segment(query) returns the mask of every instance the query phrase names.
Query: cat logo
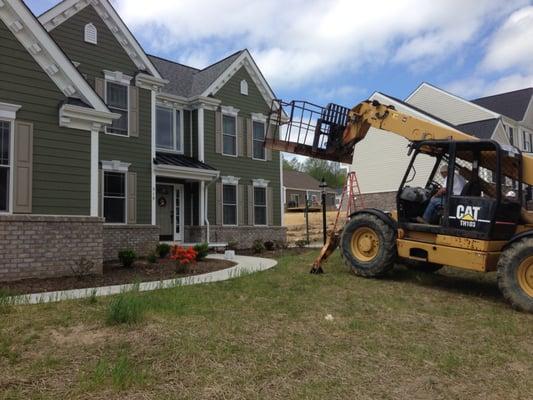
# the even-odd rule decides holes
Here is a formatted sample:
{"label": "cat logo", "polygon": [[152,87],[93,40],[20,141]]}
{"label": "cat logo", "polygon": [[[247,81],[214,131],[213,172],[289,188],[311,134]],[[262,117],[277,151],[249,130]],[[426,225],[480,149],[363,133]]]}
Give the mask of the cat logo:
{"label": "cat logo", "polygon": [[[475,206],[467,206],[459,204],[456,209],[456,219],[458,219],[461,227],[475,228],[478,221],[478,217],[481,207]],[[484,220],[480,222],[485,222]]]}

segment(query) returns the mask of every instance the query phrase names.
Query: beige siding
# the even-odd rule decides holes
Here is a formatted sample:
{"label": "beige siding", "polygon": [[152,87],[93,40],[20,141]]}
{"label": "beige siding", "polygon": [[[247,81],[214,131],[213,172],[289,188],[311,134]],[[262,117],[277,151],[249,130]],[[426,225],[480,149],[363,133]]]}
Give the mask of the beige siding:
{"label": "beige siding", "polygon": [[456,125],[476,121],[499,117],[499,115],[446,92],[423,83],[406,101],[408,103],[429,113]]}
{"label": "beige siding", "polygon": [[533,128],[533,96],[530,102],[530,103],[523,120],[522,125],[532,132]]}

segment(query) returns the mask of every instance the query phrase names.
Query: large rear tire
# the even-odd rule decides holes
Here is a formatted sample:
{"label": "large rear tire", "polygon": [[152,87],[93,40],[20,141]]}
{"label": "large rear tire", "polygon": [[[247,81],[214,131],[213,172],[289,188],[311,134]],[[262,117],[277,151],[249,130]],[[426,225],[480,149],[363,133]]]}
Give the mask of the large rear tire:
{"label": "large rear tire", "polygon": [[372,214],[363,212],[354,216],[344,227],[340,242],[341,252],[343,258],[347,266],[351,268],[356,275],[367,277],[378,277],[382,276],[392,269],[397,256],[396,241],[396,230],[378,217]]}
{"label": "large rear tire", "polygon": [[533,238],[524,238],[512,244],[502,253],[498,262],[497,277],[499,287],[505,299],[516,309],[527,312],[533,313]]}

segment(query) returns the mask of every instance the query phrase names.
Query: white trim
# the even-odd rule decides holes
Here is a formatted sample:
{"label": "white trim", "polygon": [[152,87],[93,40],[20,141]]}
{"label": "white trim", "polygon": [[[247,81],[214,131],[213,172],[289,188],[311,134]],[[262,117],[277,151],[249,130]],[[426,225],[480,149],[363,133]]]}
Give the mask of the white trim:
{"label": "white trim", "polygon": [[156,176],[184,179],[188,179],[200,181],[210,181],[219,177],[219,171],[215,170],[206,170],[198,168],[181,167],[177,166],[155,164],[154,168],[154,172]]}
{"label": "white trim", "polygon": [[19,0],[2,0],[3,5],[0,9],[0,19],[9,27],[14,35],[46,73],[66,97],[78,97],[98,111],[109,112],[106,106],[72,63],[39,23],[24,4]]}
{"label": "white trim", "polygon": [[14,192],[13,188],[14,170],[14,130],[15,128],[14,123],[14,119],[0,118],[2,120],[9,123],[9,167],[9,183],[8,206],[7,211],[0,211],[0,215],[11,214],[13,213],[13,208]]}
{"label": "white trim", "polygon": [[[222,200],[221,198],[222,206],[222,226],[235,227],[239,226],[239,194],[238,181],[240,178],[229,176],[226,177],[222,177]],[[235,189],[235,224],[224,224],[224,186],[233,186]],[[224,179],[232,178],[231,183],[230,181],[224,182]]]}
{"label": "white trim", "polygon": [[91,131],[91,150],[90,173],[90,216],[98,217],[99,199],[99,129],[95,129]]}
{"label": "white trim", "polygon": [[238,185],[240,179],[239,177],[231,176],[222,176],[221,179],[222,184],[229,185]]}
{"label": "white trim", "polygon": [[117,160],[101,160],[102,170],[112,172],[128,172],[129,166],[130,168],[131,163],[128,163]]}
{"label": "white trim", "polygon": [[[451,93],[425,82],[424,82],[418,86],[405,100],[406,103],[409,103],[409,101],[422,87],[427,87],[448,96],[481,110],[490,114],[495,118],[501,117],[501,114],[496,113],[490,110],[476,104]],[[488,119],[490,118],[485,118]]]}
{"label": "white trim", "polygon": [[[126,135],[121,134],[112,132],[108,132],[108,128],[113,128],[110,126],[105,125],[105,134],[110,135],[122,137],[130,137],[129,127],[130,105],[130,87],[129,83],[126,83],[115,80],[108,80],[107,78],[103,81],[105,82],[104,87],[104,96],[106,104],[108,104],[107,97],[107,88],[108,82],[118,85],[127,87],[127,92],[126,97],[127,103],[126,112],[127,110],[126,120],[127,124]],[[119,115],[119,118],[124,116],[120,114],[113,114],[115,115]],[[117,108],[116,106],[112,108]],[[123,111],[125,110],[120,110]]]}
{"label": "white trim", "polygon": [[0,102],[0,119],[5,120],[12,120],[16,119],[16,115],[17,111],[21,108],[21,105],[17,105],[13,104]]}
{"label": "white trim", "polygon": [[257,65],[248,51],[249,50],[244,50],[240,56],[202,93],[202,96],[207,96],[216,94],[233,76],[241,67],[245,67],[252,80],[265,100],[268,106],[270,106],[275,98],[276,97],[261,73]]}
{"label": "white trim", "polygon": [[138,72],[135,77],[135,86],[145,89],[154,91],[159,92],[165,85],[169,83],[169,81],[165,79],[155,77],[151,75],[142,72]]}
{"label": "white trim", "polygon": [[153,160],[155,159],[156,155],[156,137],[155,139],[156,131],[156,91],[152,89],[151,94],[151,161],[152,159],[151,166],[151,219],[152,225],[156,225],[156,181],[155,168]]}
{"label": "white trim", "polygon": [[[156,127],[155,131],[156,141],[156,151],[177,154],[184,154],[184,111],[182,107],[177,107],[166,102],[156,102]],[[172,132],[174,143],[173,149],[162,147],[157,147],[157,107],[164,108],[171,111],[172,115]],[[176,114],[179,113],[179,136],[180,148],[177,147],[178,137],[178,127],[176,119]]]}
{"label": "white trim", "polygon": [[263,122],[266,124],[268,117],[265,115],[261,113],[251,113],[251,119],[255,121]]}
{"label": "white trim", "polygon": [[204,226],[204,222],[206,218],[205,212],[206,208],[205,189],[205,182],[201,181],[198,189],[199,191],[199,226]]}
{"label": "white trim", "polygon": [[86,130],[91,132],[95,129],[99,130],[105,125],[111,124],[113,119],[119,118],[121,114],[97,111],[91,108],[68,104],[64,104],[60,107],[59,114],[59,126],[63,127],[67,127],[75,129]]}
{"label": "white trim", "polygon": [[117,71],[103,70],[104,75],[106,81],[117,83],[124,85],[130,85],[133,78],[133,77],[130,76],[125,74],[120,71]]}
{"label": "white trim", "polygon": [[[173,235],[174,241],[178,241],[183,242],[184,240],[184,184],[168,184],[169,186],[173,186],[173,212],[174,216],[173,221]],[[176,230],[177,225],[176,222],[176,209],[177,195],[176,195],[179,190],[180,196],[179,212],[180,222],[180,236],[178,237]],[[162,185],[167,185],[166,183]]]}
{"label": "white trim", "polygon": [[280,217],[281,215],[280,224],[282,226],[284,226],[284,214],[286,198],[286,189],[284,188],[283,175],[283,156],[281,152],[280,151],[279,158],[279,165],[280,187]]}
{"label": "white trim", "polygon": [[65,0],[40,16],[39,20],[44,27],[49,32],[62,23],[86,7],[92,5],[94,9],[114,35],[116,39],[140,71],[146,69],[156,78],[162,78],[158,71],[143,50],[115,10],[107,0]]}
{"label": "white trim", "polygon": [[[199,161],[203,162],[204,160],[205,150],[204,145],[205,147],[204,141],[205,143],[204,136],[205,138],[204,117],[204,109],[202,105],[201,104],[197,111],[198,119],[198,157]],[[236,124],[237,126],[237,122],[236,120]]]}
{"label": "white trim", "polygon": [[[235,113],[231,110],[230,112],[224,111],[228,108],[222,108],[222,150],[221,154],[224,156],[233,157],[237,158],[239,154],[238,125],[237,113]],[[224,153],[224,136],[235,136],[235,154]],[[224,116],[230,117],[234,119],[235,123],[235,134],[233,135],[224,132]],[[233,107],[228,107],[234,110]]]}
{"label": "white trim", "polygon": [[237,117],[240,110],[232,106],[220,106],[220,107],[222,114],[232,116]]}
{"label": "white trim", "polygon": [[89,23],[84,26],[84,41],[87,43],[96,45],[98,40],[98,32],[96,27],[93,23]]}
{"label": "white trim", "polygon": [[254,187],[259,187],[264,188],[268,187],[268,185],[270,181],[262,179],[253,179],[252,182]]}

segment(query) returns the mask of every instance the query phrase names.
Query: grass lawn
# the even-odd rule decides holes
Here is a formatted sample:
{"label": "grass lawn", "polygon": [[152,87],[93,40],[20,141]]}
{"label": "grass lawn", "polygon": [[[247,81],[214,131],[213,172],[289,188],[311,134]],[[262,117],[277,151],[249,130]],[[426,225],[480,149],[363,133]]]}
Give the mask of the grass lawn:
{"label": "grass lawn", "polygon": [[111,302],[116,305],[116,297],[31,306],[2,307],[0,317],[0,399],[176,399],[461,399],[533,399],[533,316],[513,311],[500,297],[493,275],[481,275],[445,270],[432,276],[408,271],[399,266],[388,279],[370,280],[354,277],[344,267],[337,252],[325,267],[327,273],[321,277],[308,274],[309,266],[317,251],[303,255],[282,257],[278,266],[272,270],[221,283],[177,288],[135,295],[145,312],[143,318],[135,324],[110,325],[107,321]]}

